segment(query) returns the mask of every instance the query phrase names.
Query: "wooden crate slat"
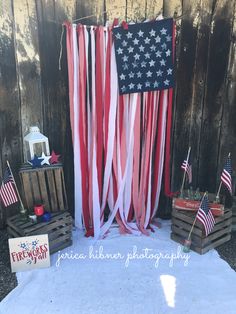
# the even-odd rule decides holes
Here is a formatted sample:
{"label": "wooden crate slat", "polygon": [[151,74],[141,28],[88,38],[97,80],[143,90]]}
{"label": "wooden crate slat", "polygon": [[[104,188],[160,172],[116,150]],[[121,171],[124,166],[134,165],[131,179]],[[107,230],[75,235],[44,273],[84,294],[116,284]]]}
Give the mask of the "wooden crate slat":
{"label": "wooden crate slat", "polygon": [[[230,240],[231,238],[231,234],[227,234],[221,238],[203,248],[198,247],[196,244],[192,243],[190,249],[202,255],[203,254],[204,254],[210,250],[215,248],[224,243]],[[174,233],[171,233],[171,239],[183,245],[184,241],[184,239],[180,236]]]}
{"label": "wooden crate slat", "polygon": [[[190,231],[192,226],[192,224],[189,224],[174,217],[172,219],[172,225],[175,225],[187,231]],[[202,236],[203,234],[203,230],[196,227],[194,227],[192,233],[198,235],[198,236]]]}
{"label": "wooden crate slat", "polygon": [[23,185],[25,198],[27,207],[28,209],[33,208],[33,196],[31,188],[31,184],[30,177],[29,173],[20,173],[21,180]]}
{"label": "wooden crate slat", "polygon": [[49,169],[46,173],[46,175],[48,183],[49,192],[51,204],[51,208],[52,212],[54,212],[58,210],[57,194],[56,193],[55,181],[54,174],[53,170]]}
{"label": "wooden crate slat", "polygon": [[47,191],[47,188],[45,176],[45,172],[43,171],[38,171],[38,180],[42,197],[42,203],[44,204],[45,208],[46,211],[50,211],[51,208]]}
{"label": "wooden crate slat", "polygon": [[68,210],[68,203],[67,198],[66,187],[65,182],[64,173],[62,170],[61,174],[61,178],[63,187],[64,194],[63,192],[64,200],[64,210]]}
{"label": "wooden crate slat", "polygon": [[36,172],[32,172],[30,175],[30,177],[33,193],[33,199],[34,205],[36,204],[40,204],[42,203],[39,187],[38,177]]}
{"label": "wooden crate slat", "polygon": [[[189,232],[185,230],[179,228],[175,226],[172,226],[171,229],[174,234],[178,234],[180,236],[184,239],[187,239],[189,234]],[[191,235],[191,240],[198,245],[201,246],[201,241],[202,243],[201,237],[197,236],[194,234]]]}
{"label": "wooden crate slat", "polygon": [[204,238],[202,241],[202,245],[205,246],[205,244],[209,242],[213,242],[218,239],[223,235],[227,234],[231,234],[231,226],[228,226],[226,227],[221,230],[220,230],[213,234],[209,234],[208,237]]}
{"label": "wooden crate slat", "polygon": [[63,195],[64,194],[63,191],[63,186],[61,174],[62,173],[61,169],[55,169],[54,172],[55,178],[55,182],[57,194],[58,202],[59,209],[65,209],[65,207]]}

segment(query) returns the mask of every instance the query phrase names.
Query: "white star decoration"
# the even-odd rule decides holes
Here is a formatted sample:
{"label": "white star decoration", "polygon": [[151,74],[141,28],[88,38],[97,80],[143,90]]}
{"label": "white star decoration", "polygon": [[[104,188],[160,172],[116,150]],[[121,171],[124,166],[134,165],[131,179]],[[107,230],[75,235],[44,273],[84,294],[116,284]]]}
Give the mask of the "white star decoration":
{"label": "white star decoration", "polygon": [[123,74],[123,72],[120,76],[120,80],[125,80],[126,75]]}
{"label": "white star decoration", "polygon": [[49,159],[50,161],[51,157],[52,156],[46,156],[44,153],[44,151],[41,156],[41,158],[43,158],[42,162],[41,160],[41,165],[48,164],[46,165],[50,165]]}

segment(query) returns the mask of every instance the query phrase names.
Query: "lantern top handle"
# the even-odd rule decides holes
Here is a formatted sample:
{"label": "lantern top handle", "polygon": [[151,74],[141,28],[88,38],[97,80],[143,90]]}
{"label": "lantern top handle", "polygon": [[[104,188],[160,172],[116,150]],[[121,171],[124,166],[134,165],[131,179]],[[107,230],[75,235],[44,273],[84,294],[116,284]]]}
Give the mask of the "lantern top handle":
{"label": "lantern top handle", "polygon": [[35,143],[39,142],[46,141],[49,139],[41,133],[40,134],[40,130],[38,126],[32,126],[29,128],[30,132],[24,137],[24,141],[32,142]]}

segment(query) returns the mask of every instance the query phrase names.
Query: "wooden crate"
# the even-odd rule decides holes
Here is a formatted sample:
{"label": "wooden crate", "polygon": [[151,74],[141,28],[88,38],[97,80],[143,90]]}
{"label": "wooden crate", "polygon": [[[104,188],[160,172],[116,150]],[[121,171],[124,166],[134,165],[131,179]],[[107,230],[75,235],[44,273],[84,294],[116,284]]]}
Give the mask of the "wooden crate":
{"label": "wooden crate", "polygon": [[19,214],[7,219],[7,229],[8,233],[11,238],[18,237],[28,236],[33,235],[48,234],[49,239],[50,255],[71,245],[72,245],[72,218],[68,212],[65,211],[63,212],[52,213],[52,219],[48,222],[33,223],[32,221],[22,221]]}
{"label": "wooden crate", "polygon": [[[215,248],[229,240],[230,240],[231,236],[232,220],[232,211],[229,209],[225,209],[225,212],[223,216],[215,217],[216,222],[214,228],[210,234],[206,238],[203,225],[197,221],[193,229],[191,237],[192,243],[190,248],[194,251],[200,254],[204,254],[211,249]],[[184,240],[187,239],[195,217],[196,213],[191,213],[191,212],[176,210],[174,207],[172,211],[171,239],[179,243],[183,244]]]}
{"label": "wooden crate", "polygon": [[233,195],[232,210],[232,231],[235,232],[236,230],[236,197],[234,196]]}
{"label": "wooden crate", "polygon": [[62,210],[68,210],[67,199],[64,177],[63,168],[61,164],[57,164],[34,169],[28,164],[24,164],[21,168],[19,172],[21,180],[27,208],[32,210],[35,204],[44,204],[45,210],[50,212],[54,212]]}

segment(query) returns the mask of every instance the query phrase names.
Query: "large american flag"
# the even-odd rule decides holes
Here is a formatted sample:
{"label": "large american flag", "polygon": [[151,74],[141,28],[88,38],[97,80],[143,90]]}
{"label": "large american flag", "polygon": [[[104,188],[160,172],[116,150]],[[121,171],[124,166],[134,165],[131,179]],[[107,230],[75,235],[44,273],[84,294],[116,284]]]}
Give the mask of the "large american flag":
{"label": "large american flag", "polygon": [[208,196],[206,195],[204,195],[202,199],[201,203],[196,216],[197,220],[201,222],[203,224],[205,231],[206,236],[211,232],[214,227],[215,221],[213,215],[209,206]]}
{"label": "large american flag", "polygon": [[4,174],[2,185],[0,189],[0,198],[3,203],[5,207],[9,206],[12,204],[17,202],[18,200],[14,187],[15,183],[14,182],[13,176],[9,167],[8,165],[7,167]]}
{"label": "large american flag", "polygon": [[187,173],[188,177],[189,184],[190,183],[192,182],[192,167],[188,162],[187,160],[184,160],[181,166],[181,170],[182,169]]}
{"label": "large american flag", "polygon": [[162,19],[164,20],[140,23],[128,25],[127,30],[123,27],[115,27],[113,30],[113,35],[115,46],[115,51],[117,67],[119,87],[119,94],[128,94],[138,92],[150,91],[166,89],[173,87],[174,83],[173,62],[173,19]]}
{"label": "large american flag", "polygon": [[222,182],[226,187],[229,191],[232,196],[232,169],[231,160],[230,156],[228,156],[221,175],[221,180]]}

